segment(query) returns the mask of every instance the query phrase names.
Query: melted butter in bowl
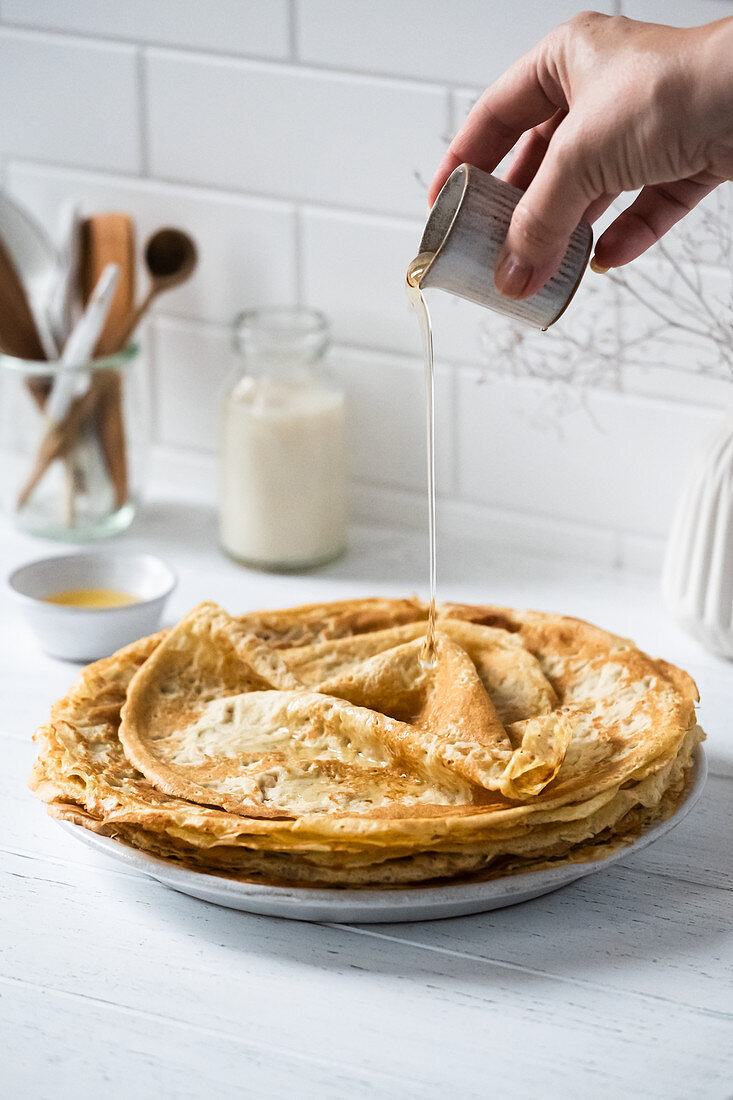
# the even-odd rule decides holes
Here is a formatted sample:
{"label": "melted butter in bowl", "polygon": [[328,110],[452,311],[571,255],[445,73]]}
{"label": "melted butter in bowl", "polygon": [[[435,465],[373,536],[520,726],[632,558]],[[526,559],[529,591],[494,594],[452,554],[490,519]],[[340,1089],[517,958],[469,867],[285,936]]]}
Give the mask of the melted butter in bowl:
{"label": "melted butter in bowl", "polygon": [[165,562],[151,554],[114,551],[98,551],[55,556],[29,563],[15,570],[7,580],[10,592],[43,649],[50,655],[76,661],[88,661],[107,656],[121,647],[158,630],[164,606],[176,584],[175,574]]}
{"label": "melted butter in bowl", "polygon": [[140,597],[124,591],[106,588],[83,588],[60,591],[43,597],[44,602],[64,606],[99,609],[120,607],[140,602]]}

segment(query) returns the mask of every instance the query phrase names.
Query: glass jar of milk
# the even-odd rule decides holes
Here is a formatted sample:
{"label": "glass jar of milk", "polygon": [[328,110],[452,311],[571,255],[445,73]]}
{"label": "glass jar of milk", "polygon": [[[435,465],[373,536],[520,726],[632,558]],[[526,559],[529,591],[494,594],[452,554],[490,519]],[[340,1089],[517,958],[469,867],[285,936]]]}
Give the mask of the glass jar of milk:
{"label": "glass jar of milk", "polygon": [[235,322],[234,345],[241,364],[226,389],[221,408],[220,441],[220,535],[224,551],[243,564],[271,571],[299,570],[328,562],[344,552],[346,541],[346,457],[344,396],[325,370],[324,358],[329,342],[329,323],[319,311],[297,307],[243,312]]}

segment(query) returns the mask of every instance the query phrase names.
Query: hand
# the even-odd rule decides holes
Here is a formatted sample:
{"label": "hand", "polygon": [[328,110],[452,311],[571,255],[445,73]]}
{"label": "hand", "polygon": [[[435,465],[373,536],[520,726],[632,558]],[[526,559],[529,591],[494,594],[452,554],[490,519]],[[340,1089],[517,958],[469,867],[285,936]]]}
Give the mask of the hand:
{"label": "hand", "polygon": [[570,234],[581,218],[593,222],[621,192],[642,188],[640,194],[597,240],[594,261],[599,268],[619,267],[639,256],[720,183],[733,178],[733,17],[693,29],[681,29],[585,12],[554,30],[485,91],[449,147],[428,193],[431,206],[448,175],[463,161],[491,172],[518,142],[506,179],[526,192],[515,210],[494,278],[501,294],[518,299],[532,295],[555,273],[567,247]]}

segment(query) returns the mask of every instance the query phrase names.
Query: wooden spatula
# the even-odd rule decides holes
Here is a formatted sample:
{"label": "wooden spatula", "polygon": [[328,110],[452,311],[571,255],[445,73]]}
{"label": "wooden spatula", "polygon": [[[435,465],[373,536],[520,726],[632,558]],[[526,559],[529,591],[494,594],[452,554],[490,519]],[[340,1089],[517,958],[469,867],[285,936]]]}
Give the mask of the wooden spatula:
{"label": "wooden spatula", "polygon": [[24,288],[16,269],[5,246],[0,241],[0,344],[7,355],[30,360],[44,360],[45,356]]}
{"label": "wooden spatula", "polygon": [[[121,213],[108,213],[91,216],[83,221],[81,231],[80,291],[82,302],[86,303],[107,263],[116,263],[120,269],[119,282],[104,329],[95,348],[95,357],[110,355],[119,349],[121,330],[134,307],[135,295],[135,231],[132,217]],[[116,507],[122,507],[129,493],[124,426],[122,411],[122,380],[118,371],[96,372],[91,384],[96,393],[95,413],[100,445],[114,489]]]}
{"label": "wooden spatula", "polygon": [[[22,281],[7,250],[0,240],[0,348],[5,354],[22,359],[40,361],[46,358]],[[27,386],[37,404],[42,408],[50,389],[50,381],[43,378],[28,376]]]}
{"label": "wooden spatula", "polygon": [[119,348],[118,333],[134,305],[135,297],[135,233],[133,220],[129,215],[121,213],[107,213],[91,216],[82,222],[81,235],[80,293],[83,304],[87,302],[108,262],[118,264],[120,271],[119,280],[105,326],[95,348],[95,358],[113,354]]}

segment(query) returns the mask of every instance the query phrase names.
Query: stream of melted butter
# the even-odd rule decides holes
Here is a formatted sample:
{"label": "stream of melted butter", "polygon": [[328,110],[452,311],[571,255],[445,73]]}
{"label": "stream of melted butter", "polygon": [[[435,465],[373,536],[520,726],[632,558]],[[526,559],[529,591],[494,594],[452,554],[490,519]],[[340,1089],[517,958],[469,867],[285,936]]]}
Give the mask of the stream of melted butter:
{"label": "stream of melted butter", "polygon": [[429,570],[430,604],[427,631],[420,658],[422,666],[428,670],[436,666],[435,632],[436,580],[437,575],[436,552],[436,514],[434,380],[433,341],[431,319],[420,285],[420,281],[433,258],[433,253],[420,253],[409,265],[406,278],[406,293],[419,322],[425,365],[426,392],[427,472],[429,539]]}

